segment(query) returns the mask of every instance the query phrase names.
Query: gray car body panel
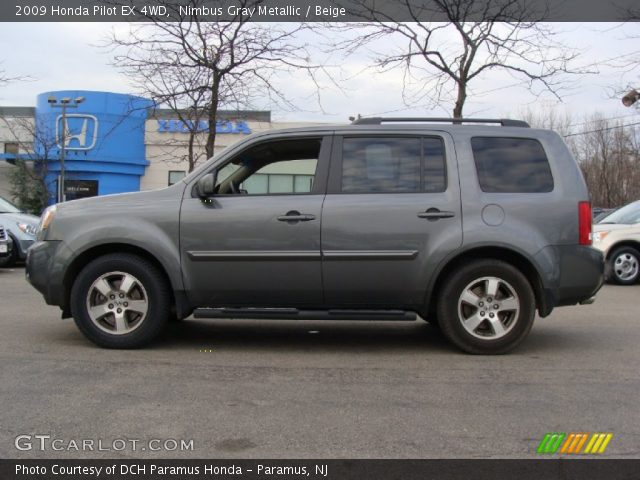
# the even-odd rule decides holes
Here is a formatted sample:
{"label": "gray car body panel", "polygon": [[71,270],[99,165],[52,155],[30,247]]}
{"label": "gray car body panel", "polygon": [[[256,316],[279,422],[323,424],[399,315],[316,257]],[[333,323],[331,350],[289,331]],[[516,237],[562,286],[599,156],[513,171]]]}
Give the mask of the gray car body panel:
{"label": "gray car body panel", "polygon": [[[283,306],[313,308],[399,308],[425,312],[438,276],[456,257],[486,247],[512,251],[534,266],[549,307],[588,300],[602,285],[602,257],[594,248],[578,246],[578,201],[588,201],[587,188],[576,163],[557,133],[510,126],[413,125],[317,127],[272,131],[254,135],[229,148],[173,186],[161,190],[78,200],[61,205],[47,234],[31,251],[27,272],[30,279],[50,303],[66,307],[66,273],[75,260],[94,247],[116,243],[144,249],[163,266],[176,294],[185,294],[189,304],[187,308],[229,306]],[[446,144],[447,190],[441,193],[377,194],[338,194],[334,192],[339,151],[332,149],[327,166],[327,195],[324,190],[306,195],[214,196],[207,205],[194,192],[198,178],[221,167],[241,151],[261,141],[308,136],[337,137],[346,135],[378,135],[441,136]],[[470,144],[473,136],[488,136],[533,138],[541,142],[547,154],[554,179],[554,189],[551,193],[525,194],[485,193],[479,187]],[[313,221],[293,225],[277,221],[276,217],[292,210],[316,216]],[[430,222],[416,216],[432,207],[454,211],[455,217]],[[46,269],[47,285],[43,285],[43,275],[38,269]],[[50,239],[59,243],[44,246]]]}
{"label": "gray car body panel", "polygon": [[[166,189],[89,198],[67,202],[58,206],[59,217],[49,228],[46,242],[39,241],[28,251],[27,272],[33,285],[42,275],[41,268],[29,267],[38,259],[37,264],[46,263],[46,287],[45,299],[50,303],[67,307],[63,296],[68,287],[65,283],[67,272],[76,260],[93,249],[106,245],[126,245],[146,251],[159,262],[167,274],[175,293],[183,291],[179,251],[179,222],[180,200],[185,184],[179,183]],[[42,244],[55,241],[55,250]]]}

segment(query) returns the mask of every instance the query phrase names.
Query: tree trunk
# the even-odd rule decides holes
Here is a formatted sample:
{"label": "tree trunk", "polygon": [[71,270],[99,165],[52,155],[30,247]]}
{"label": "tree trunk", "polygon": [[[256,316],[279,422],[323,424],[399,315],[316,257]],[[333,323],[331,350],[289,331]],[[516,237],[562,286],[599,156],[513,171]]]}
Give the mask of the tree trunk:
{"label": "tree trunk", "polygon": [[195,138],[197,134],[197,128],[192,128],[189,134],[188,151],[188,173],[192,172],[195,166],[194,151],[194,144]]}
{"label": "tree trunk", "polygon": [[462,82],[458,82],[457,97],[453,112],[453,118],[462,118],[462,114],[464,105],[466,98],[466,85],[464,81],[460,81]]}
{"label": "tree trunk", "polygon": [[214,147],[216,136],[216,124],[218,107],[219,97],[219,79],[215,76],[211,88],[211,102],[208,111],[208,116],[209,130],[207,136],[207,140],[205,148],[207,159],[210,159],[214,154]]}

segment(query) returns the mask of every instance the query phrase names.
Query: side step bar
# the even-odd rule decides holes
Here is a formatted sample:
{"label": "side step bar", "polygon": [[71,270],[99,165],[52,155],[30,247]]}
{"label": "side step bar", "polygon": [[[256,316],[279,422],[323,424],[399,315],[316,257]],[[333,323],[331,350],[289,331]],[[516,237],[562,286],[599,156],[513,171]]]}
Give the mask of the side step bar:
{"label": "side step bar", "polygon": [[339,309],[327,310],[300,310],[292,308],[199,308],[194,311],[194,318],[212,318],[231,319],[235,318],[252,319],[295,320],[347,320],[380,321],[414,321],[417,317],[415,313],[399,310],[343,310]]}

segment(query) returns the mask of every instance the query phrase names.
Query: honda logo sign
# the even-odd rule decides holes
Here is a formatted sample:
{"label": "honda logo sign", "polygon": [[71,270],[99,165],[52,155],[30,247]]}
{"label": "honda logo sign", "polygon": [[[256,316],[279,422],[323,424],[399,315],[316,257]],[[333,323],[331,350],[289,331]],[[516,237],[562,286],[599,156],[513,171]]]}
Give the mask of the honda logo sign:
{"label": "honda logo sign", "polygon": [[63,119],[62,114],[58,116],[56,122],[56,140],[59,148],[62,148],[62,133],[64,127],[64,141],[66,150],[89,150],[95,147],[97,139],[98,129],[98,120],[95,116],[86,114],[67,114],[64,121],[65,125],[63,127]]}

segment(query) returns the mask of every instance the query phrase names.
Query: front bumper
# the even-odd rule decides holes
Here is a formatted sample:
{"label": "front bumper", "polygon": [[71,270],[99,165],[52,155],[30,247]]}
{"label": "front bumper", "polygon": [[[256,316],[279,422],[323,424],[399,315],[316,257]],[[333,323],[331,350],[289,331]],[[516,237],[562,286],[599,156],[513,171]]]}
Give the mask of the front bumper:
{"label": "front bumper", "polygon": [[31,246],[27,252],[25,274],[27,279],[35,289],[41,293],[48,304],[62,306],[64,296],[63,293],[63,270],[56,261],[56,253],[63,242],[57,241],[36,241]]}
{"label": "front bumper", "polygon": [[5,249],[1,248],[0,247],[0,258],[2,258],[7,257],[11,255],[13,248],[13,243],[10,238],[8,240],[0,242],[0,245],[4,245],[6,246],[6,250],[6,251],[1,251],[1,250],[5,250]]}
{"label": "front bumper", "polygon": [[17,243],[16,247],[18,251],[20,259],[25,261],[28,249],[35,243],[35,238],[17,238]]}

